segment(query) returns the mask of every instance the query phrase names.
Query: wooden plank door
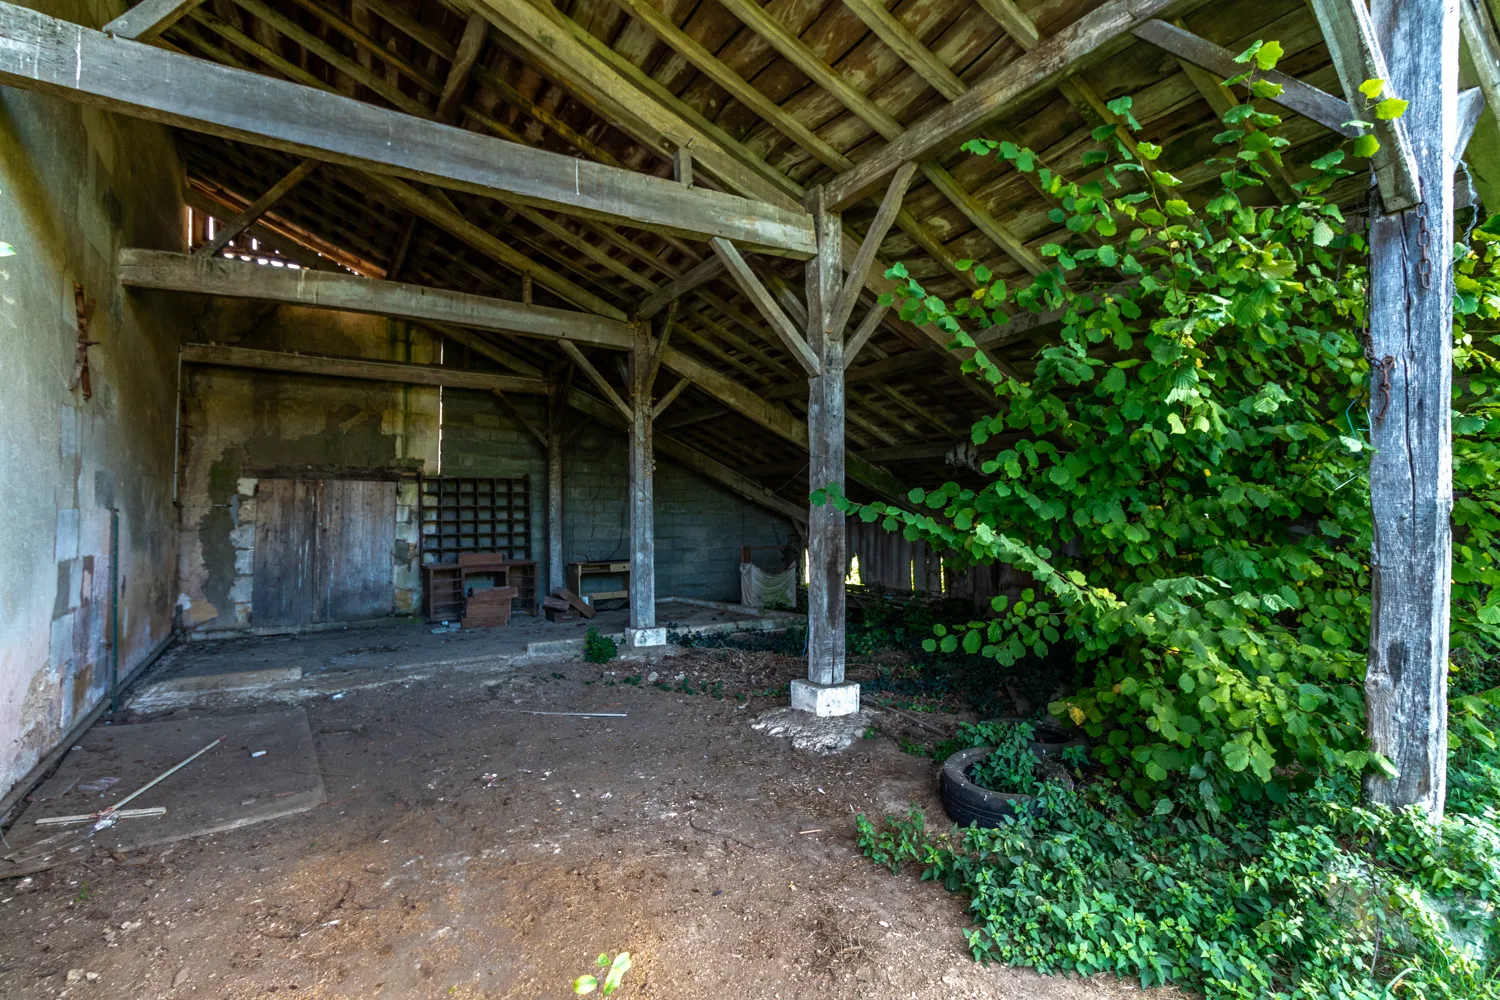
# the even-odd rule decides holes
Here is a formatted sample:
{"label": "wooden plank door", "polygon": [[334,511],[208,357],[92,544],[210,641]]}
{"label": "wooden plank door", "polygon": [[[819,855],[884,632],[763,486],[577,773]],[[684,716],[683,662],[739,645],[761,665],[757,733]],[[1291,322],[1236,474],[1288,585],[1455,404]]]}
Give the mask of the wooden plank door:
{"label": "wooden plank door", "polygon": [[316,512],[319,481],[265,478],[258,483],[252,595],[252,622],[258,626],[281,626],[310,624],[316,620],[313,596],[316,584]]}
{"label": "wooden plank door", "polygon": [[392,613],[396,483],[375,481],[262,479],[257,490],[256,540],[252,592],[252,620],[256,626],[289,626],[373,618]]}
{"label": "wooden plank door", "polygon": [[324,481],[318,520],[318,564],[320,612],[324,621],[353,621],[389,615],[393,607],[393,553],[395,538],[396,483],[387,481]]}

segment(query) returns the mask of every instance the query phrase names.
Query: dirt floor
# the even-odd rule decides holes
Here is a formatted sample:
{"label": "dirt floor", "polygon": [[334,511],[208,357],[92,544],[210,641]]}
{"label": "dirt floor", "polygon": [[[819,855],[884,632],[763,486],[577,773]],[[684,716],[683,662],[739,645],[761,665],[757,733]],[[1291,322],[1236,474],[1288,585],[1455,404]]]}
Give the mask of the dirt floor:
{"label": "dirt floor", "polygon": [[[964,904],[935,885],[889,874],[861,857],[854,844],[854,815],[902,811],[913,801],[936,815],[933,764],[898,749],[899,716],[876,717],[884,733],[822,758],[750,728],[758,713],[785,704],[785,694],[766,694],[803,669],[802,660],[765,653],[699,649],[655,663],[540,662],[487,677],[463,672],[306,702],[329,801],[309,813],[129,855],[88,849],[70,863],[24,880],[0,880],[0,995],[10,998],[141,997],[561,998],[600,952],[630,951],[635,961],[620,998],[1096,998],[1138,993],[1128,982],[1040,977],[1026,971],[976,966],[964,947]],[[626,718],[542,716],[527,711],[621,712]]]}

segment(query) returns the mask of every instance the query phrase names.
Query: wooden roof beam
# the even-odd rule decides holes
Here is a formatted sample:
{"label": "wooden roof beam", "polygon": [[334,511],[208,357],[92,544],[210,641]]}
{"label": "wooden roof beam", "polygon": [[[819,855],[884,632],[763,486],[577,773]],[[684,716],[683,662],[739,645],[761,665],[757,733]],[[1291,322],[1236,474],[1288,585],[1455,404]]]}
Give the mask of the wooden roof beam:
{"label": "wooden roof beam", "polygon": [[394,317],[557,340],[565,338],[619,350],[628,349],[632,342],[628,325],[605,317],[434,288],[323,272],[275,269],[251,263],[214,257],[208,258],[125,247],[119,253],[118,278],[126,286],[258,300]]}
{"label": "wooden roof beam", "polygon": [[104,25],[103,32],[120,38],[150,43],[204,0],[143,0],[123,14]]}
{"label": "wooden roof beam", "polygon": [[1035,48],[979,82],[951,103],[928,114],[878,151],[826,185],[830,209],[841,209],[872,193],[903,163],[922,159],[967,140],[985,123],[1009,112],[1063,80],[1128,45],[1133,40],[1132,29],[1145,21],[1172,15],[1195,0],[1108,0]]}
{"label": "wooden roof beam", "polygon": [[810,216],[804,212],[698,187],[687,189],[671,180],[602,165],[471,132],[285,81],[117,38],[13,4],[0,2],[0,82],[125,114],[310,157],[535,206],[693,236],[720,236],[802,257],[814,251]]}
{"label": "wooden roof beam", "polygon": [[321,164],[315,160],[305,160],[295,167],[233,219],[224,223],[214,236],[194,253],[212,258],[255,222]]}
{"label": "wooden roof beam", "polygon": [[286,373],[419,385],[536,394],[547,393],[547,383],[542,380],[471,371],[441,366],[335,356],[314,355],[262,350],[219,344],[187,343],[181,347],[181,359],[186,363],[274,371]]}

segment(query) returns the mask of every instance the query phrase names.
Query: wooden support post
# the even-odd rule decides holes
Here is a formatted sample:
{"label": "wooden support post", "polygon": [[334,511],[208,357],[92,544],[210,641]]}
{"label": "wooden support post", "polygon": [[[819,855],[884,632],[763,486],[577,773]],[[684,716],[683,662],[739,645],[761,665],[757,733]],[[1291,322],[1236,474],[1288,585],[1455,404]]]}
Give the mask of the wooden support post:
{"label": "wooden support post", "polygon": [[[845,488],[845,445],[844,344],[842,328],[832,327],[843,282],[840,251],[842,235],[840,215],[827,210],[822,186],[810,192],[807,203],[813,215],[818,252],[806,269],[807,341],[819,359],[819,370],[809,378],[808,433],[810,455],[809,482],[813,489]],[[858,686],[845,686],[845,603],[846,549],[845,514],[830,502],[809,506],[808,579],[808,684],[793,683],[792,705],[822,715],[851,714],[858,711]]]}
{"label": "wooden support post", "polygon": [[567,586],[563,528],[564,520],[564,417],[566,413],[573,370],[570,366],[557,373],[552,384],[548,404],[546,452],[547,458],[547,590],[548,594]]}
{"label": "wooden support post", "polygon": [[633,646],[660,646],[666,643],[665,630],[655,626],[654,526],[652,420],[651,388],[647,381],[653,347],[648,323],[635,324],[636,343],[630,354],[629,470],[630,592],[629,626],[626,633],[627,644]]}
{"label": "wooden support post", "polygon": [[1415,805],[1436,819],[1443,813],[1446,789],[1447,688],[1451,575],[1452,451],[1451,430],[1454,201],[1452,158],[1457,136],[1459,18],[1456,6],[1444,0],[1375,0],[1369,13],[1390,73],[1390,89],[1411,102],[1401,122],[1414,152],[1421,202],[1413,208],[1373,218],[1370,237],[1371,440],[1375,450],[1369,475],[1373,515],[1371,632],[1366,687],[1369,747],[1387,758],[1400,772],[1396,778],[1367,774],[1364,794],[1374,802],[1395,807]]}

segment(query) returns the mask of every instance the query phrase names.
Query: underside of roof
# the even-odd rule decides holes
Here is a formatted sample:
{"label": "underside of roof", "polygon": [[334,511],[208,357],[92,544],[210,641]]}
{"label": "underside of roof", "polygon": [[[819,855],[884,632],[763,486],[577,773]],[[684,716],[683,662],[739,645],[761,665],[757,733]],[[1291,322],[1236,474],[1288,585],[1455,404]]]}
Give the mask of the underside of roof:
{"label": "underside of roof", "polygon": [[[694,184],[755,197],[752,185],[794,199],[846,172],[986,78],[1101,5],[1090,0],[899,0],[634,0],[251,0],[209,0],[172,25],[161,42],[185,53],[573,157],[672,178],[678,135],[712,146],[734,170],[696,170]],[[316,267],[330,260],[361,275],[625,317],[662,286],[714,256],[707,243],[418,184],[393,198],[390,182],[351,168],[325,163],[278,201],[248,235]],[[1218,115],[1232,100],[1213,75],[1149,43],[1134,41],[984,125],[981,135],[1031,148],[1052,170],[1082,178],[1094,128],[1115,120],[1106,103],[1129,94],[1142,139],[1164,147],[1162,163],[1192,187],[1212,182]],[[1072,237],[1048,217],[1053,205],[1032,174],[955,146],[921,164],[879,258],[901,263],[932,292],[952,299],[975,286],[961,260],[979,261],[1009,282],[1042,269],[1041,246]],[[991,390],[961,372],[943,334],[913,327],[890,312],[848,372],[847,440],[850,453],[917,484],[961,476],[950,455],[976,417],[995,410]],[[806,418],[806,374],[738,285],[723,273],[685,295],[673,315],[672,344],[797,419]],[[807,453],[693,385],[660,417],[658,428],[794,500],[807,493]],[[1287,53],[1278,68],[1332,94],[1343,93],[1316,21],[1302,0],[1182,5],[1181,26],[1236,53],[1259,39],[1278,40]],[[193,207],[201,214],[230,219],[300,165],[292,155],[204,134],[179,131]],[[557,343],[476,331],[463,357],[475,367],[537,375],[565,358]],[[1276,131],[1290,142],[1283,171],[1257,197],[1271,203],[1341,136],[1316,122],[1267,104],[1286,119]],[[752,266],[790,315],[802,310],[803,263],[784,257],[750,255]],[[1022,375],[1048,331],[1038,325],[990,351]],[[871,225],[878,194],[843,210],[843,225],[856,239]],[[596,349],[589,354],[606,378],[625,382],[615,354]],[[1354,178],[1344,196],[1362,199],[1366,179]],[[856,319],[875,301],[868,292]]]}

